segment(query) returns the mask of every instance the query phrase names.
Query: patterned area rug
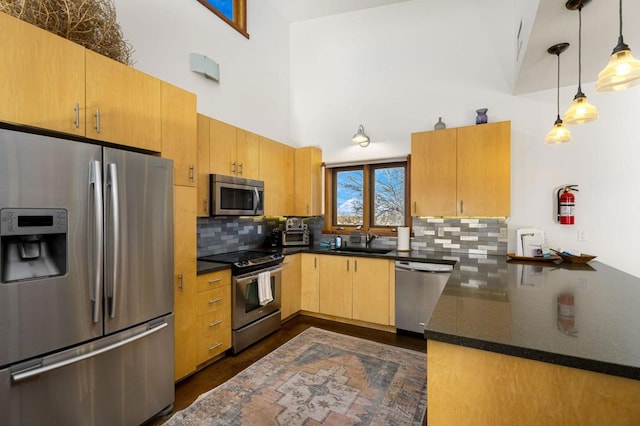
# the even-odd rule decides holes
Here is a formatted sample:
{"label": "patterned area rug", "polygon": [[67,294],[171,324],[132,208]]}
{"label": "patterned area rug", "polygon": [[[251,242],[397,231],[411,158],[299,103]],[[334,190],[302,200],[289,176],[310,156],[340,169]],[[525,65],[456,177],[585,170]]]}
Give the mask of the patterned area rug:
{"label": "patterned area rug", "polygon": [[371,425],[422,425],[426,408],[426,354],[357,338],[311,327],[218,387],[199,396],[193,404],[173,416],[165,425]]}

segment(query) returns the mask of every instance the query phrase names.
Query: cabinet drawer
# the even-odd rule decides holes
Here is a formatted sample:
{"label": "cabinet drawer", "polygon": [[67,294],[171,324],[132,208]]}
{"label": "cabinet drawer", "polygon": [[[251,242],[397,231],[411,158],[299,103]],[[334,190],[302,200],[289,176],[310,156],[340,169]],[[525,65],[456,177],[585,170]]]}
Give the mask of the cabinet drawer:
{"label": "cabinet drawer", "polygon": [[218,271],[197,276],[197,291],[198,293],[223,286],[230,286],[231,279],[230,270],[226,270],[222,271]]}
{"label": "cabinet drawer", "polygon": [[230,329],[214,334],[208,338],[199,339],[197,351],[197,363],[200,364],[222,353],[231,347],[231,330]]}
{"label": "cabinet drawer", "polygon": [[196,296],[197,300],[196,304],[197,308],[196,315],[198,316],[212,312],[213,312],[230,308],[230,287],[217,288],[204,292],[200,293]]}
{"label": "cabinet drawer", "polygon": [[199,340],[210,336],[223,330],[230,330],[231,326],[231,314],[230,309],[221,309],[198,317],[197,324],[198,331],[197,332],[197,336]]}

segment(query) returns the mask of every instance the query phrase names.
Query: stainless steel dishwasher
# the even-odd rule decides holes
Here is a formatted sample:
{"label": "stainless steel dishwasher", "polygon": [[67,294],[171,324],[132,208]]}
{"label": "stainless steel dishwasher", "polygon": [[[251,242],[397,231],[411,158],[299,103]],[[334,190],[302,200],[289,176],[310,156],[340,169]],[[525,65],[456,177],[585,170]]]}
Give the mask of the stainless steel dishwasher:
{"label": "stainless steel dishwasher", "polygon": [[398,332],[407,331],[424,335],[424,329],[431,315],[453,269],[453,265],[449,264],[429,263],[406,261],[396,261],[395,265],[396,291],[396,310],[396,328]]}

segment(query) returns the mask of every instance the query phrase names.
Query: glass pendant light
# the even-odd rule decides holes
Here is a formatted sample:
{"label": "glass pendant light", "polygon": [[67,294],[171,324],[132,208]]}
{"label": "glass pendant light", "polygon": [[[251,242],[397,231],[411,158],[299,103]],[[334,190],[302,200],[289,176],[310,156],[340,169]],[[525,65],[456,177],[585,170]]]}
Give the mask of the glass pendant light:
{"label": "glass pendant light", "polygon": [[578,90],[571,106],[564,116],[564,123],[567,125],[576,125],[594,121],[598,118],[597,108],[589,103],[586,96],[582,91],[581,86],[581,28],[582,24],[581,17],[581,11],[583,7],[589,0],[570,0],[566,2],[566,7],[571,10],[578,10],[579,14],[579,30],[578,63],[579,72],[578,79]]}
{"label": "glass pendant light", "polygon": [[571,134],[565,127],[562,120],[559,115],[559,96],[560,74],[560,54],[564,52],[569,47],[569,43],[560,43],[550,47],[547,51],[550,54],[558,55],[557,56],[557,118],[552,129],[548,133],[545,138],[545,144],[560,144],[569,142],[571,138]]}
{"label": "glass pendant light", "polygon": [[618,42],[614,48],[606,67],[599,73],[595,88],[599,93],[620,91],[636,85],[640,84],[640,61],[634,58],[628,45],[624,43],[622,32],[622,0],[619,0],[619,29],[620,27]]}

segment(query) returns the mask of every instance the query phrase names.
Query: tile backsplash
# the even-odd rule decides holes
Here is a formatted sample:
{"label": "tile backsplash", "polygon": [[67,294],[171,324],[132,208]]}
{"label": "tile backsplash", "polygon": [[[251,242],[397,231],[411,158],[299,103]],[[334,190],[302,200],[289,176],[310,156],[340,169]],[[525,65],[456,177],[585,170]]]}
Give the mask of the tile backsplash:
{"label": "tile backsplash", "polygon": [[[411,248],[415,250],[488,255],[506,255],[508,238],[506,218],[433,218],[413,217]],[[197,253],[199,257],[221,253],[260,248],[273,229],[283,229],[286,217],[211,217],[197,219]],[[334,236],[322,233],[324,223],[323,216],[302,218],[308,225],[316,245],[323,241],[331,241]],[[373,246],[395,248],[398,240],[394,237],[380,237],[373,241]]]}
{"label": "tile backsplash", "polygon": [[430,218],[414,217],[412,230],[414,235],[411,242],[412,249],[423,250],[431,250],[440,252],[497,255],[506,255],[508,238],[506,218]]}
{"label": "tile backsplash", "polygon": [[[229,252],[248,250],[262,247],[265,238],[275,229],[284,229],[286,217],[215,217],[197,218],[197,253],[198,257]],[[316,241],[320,241],[323,224],[322,217],[309,217],[302,220],[308,224],[310,232]]]}

